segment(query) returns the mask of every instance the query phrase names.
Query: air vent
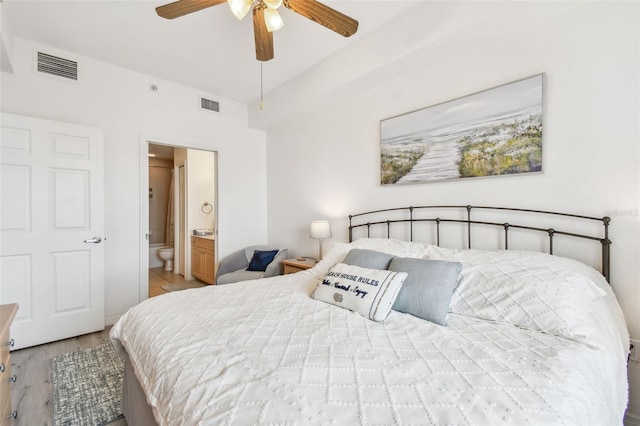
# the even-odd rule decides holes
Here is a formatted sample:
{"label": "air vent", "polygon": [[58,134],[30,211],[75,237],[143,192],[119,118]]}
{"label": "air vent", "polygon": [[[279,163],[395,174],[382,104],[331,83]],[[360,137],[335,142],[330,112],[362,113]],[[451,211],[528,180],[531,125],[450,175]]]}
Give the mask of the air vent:
{"label": "air vent", "polygon": [[207,110],[213,111],[215,112],[219,112],[219,102],[204,98],[201,98],[201,108]]}
{"label": "air vent", "polygon": [[74,61],[50,55],[38,51],[37,58],[37,70],[40,72],[77,81],[78,79],[78,63]]}

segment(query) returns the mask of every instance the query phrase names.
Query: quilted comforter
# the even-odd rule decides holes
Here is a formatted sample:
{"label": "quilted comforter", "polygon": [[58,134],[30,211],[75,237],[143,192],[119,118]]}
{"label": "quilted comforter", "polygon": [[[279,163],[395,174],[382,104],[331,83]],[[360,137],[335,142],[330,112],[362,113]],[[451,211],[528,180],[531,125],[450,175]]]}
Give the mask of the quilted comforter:
{"label": "quilted comforter", "polygon": [[427,424],[438,425],[621,425],[626,403],[626,379],[622,349],[604,326],[587,342],[467,314],[449,313],[447,328],[393,310],[384,322],[374,322],[347,310],[309,298],[320,278],[312,271],[241,283],[175,292],[148,300],[128,311],[112,328],[112,337],[119,340],[130,356],[132,366],[160,425],[274,424],[281,425]]}

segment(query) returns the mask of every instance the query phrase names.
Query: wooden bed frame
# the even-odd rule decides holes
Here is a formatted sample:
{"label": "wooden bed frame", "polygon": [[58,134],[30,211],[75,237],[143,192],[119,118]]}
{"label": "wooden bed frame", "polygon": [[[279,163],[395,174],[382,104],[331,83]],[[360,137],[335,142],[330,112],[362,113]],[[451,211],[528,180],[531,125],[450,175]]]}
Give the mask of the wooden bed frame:
{"label": "wooden bed frame", "polygon": [[[402,233],[403,238],[413,242],[417,223],[432,223],[435,229],[431,229],[435,244],[439,246],[441,241],[442,224],[448,223],[459,224],[466,228],[465,243],[466,248],[474,248],[472,244],[472,228],[483,226],[502,228],[503,240],[503,249],[509,249],[510,229],[516,229],[548,234],[548,252],[554,255],[554,237],[558,235],[599,242],[601,246],[601,272],[610,283],[610,245],[609,232],[610,216],[594,217],[560,212],[506,207],[437,205],[414,206],[384,209],[349,215],[349,242],[353,241],[355,233],[366,228],[366,237],[372,237],[372,231],[379,231],[381,227],[387,238],[392,238],[392,227],[395,234]],[[556,220],[553,226],[539,226],[535,224],[542,218],[545,223],[562,218],[576,220],[578,225],[599,222],[603,225],[596,232],[584,233],[558,229],[556,225],[565,226],[561,220]],[[489,212],[490,219],[484,220],[480,212]]]}

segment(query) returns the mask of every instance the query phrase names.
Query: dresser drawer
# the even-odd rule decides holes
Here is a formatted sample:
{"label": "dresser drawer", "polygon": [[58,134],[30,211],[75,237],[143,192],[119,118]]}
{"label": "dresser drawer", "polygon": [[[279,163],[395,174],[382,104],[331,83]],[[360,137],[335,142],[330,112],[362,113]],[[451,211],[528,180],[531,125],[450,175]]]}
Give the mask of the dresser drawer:
{"label": "dresser drawer", "polygon": [[0,374],[1,381],[0,382],[0,401],[2,405],[2,412],[0,413],[2,421],[1,425],[10,424],[11,420],[6,418],[11,414],[12,410],[11,403],[11,388],[13,383],[9,382],[9,378],[11,377],[11,370],[10,359],[8,359],[9,362],[3,361],[5,364],[5,371]]}
{"label": "dresser drawer", "polygon": [[11,339],[10,334],[10,326],[16,313],[18,308],[17,304],[11,304],[7,305],[0,305],[0,362],[3,370],[0,374],[0,426],[7,426],[13,424],[13,419],[9,416],[13,413],[11,399],[11,389],[14,384],[8,380],[11,378],[11,362],[10,343]]}
{"label": "dresser drawer", "polygon": [[5,371],[0,373],[0,377],[2,378],[2,383],[4,386],[5,378],[11,377],[7,372],[10,366],[10,336],[9,327],[5,327],[0,334],[0,361],[5,367]]}
{"label": "dresser drawer", "polygon": [[[0,359],[2,363],[7,364],[10,358],[10,346],[11,345],[7,344],[10,340],[9,333],[4,334],[3,332],[3,334],[0,338]],[[4,374],[5,373],[0,373],[0,374]]]}

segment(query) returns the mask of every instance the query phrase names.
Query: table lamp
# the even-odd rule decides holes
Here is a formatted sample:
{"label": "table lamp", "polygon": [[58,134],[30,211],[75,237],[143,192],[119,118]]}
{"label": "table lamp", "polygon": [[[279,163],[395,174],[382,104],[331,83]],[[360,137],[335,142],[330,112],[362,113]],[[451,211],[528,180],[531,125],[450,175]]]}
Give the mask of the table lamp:
{"label": "table lamp", "polygon": [[323,240],[332,237],[330,224],[329,221],[323,220],[312,221],[310,228],[310,238],[319,240],[319,256],[318,261],[322,260],[322,246]]}

